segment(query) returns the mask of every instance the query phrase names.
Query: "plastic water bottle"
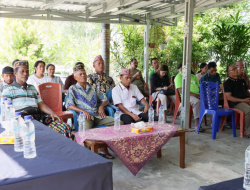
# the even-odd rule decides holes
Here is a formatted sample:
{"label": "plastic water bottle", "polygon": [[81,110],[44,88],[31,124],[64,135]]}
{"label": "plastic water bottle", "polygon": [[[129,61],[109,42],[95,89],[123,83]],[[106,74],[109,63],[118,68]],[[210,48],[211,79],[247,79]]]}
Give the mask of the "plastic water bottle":
{"label": "plastic water bottle", "polygon": [[114,129],[115,131],[119,131],[121,129],[120,126],[120,110],[118,109],[117,108],[114,116]]}
{"label": "plastic water bottle", "polygon": [[1,101],[1,122],[6,120],[5,111],[5,104],[7,103],[5,103],[7,100],[7,98],[2,98]]}
{"label": "plastic water bottle", "polygon": [[163,124],[165,122],[164,119],[164,112],[163,105],[160,105],[159,111],[158,124]]}
{"label": "plastic water bottle", "polygon": [[12,102],[8,102],[5,108],[6,118],[7,121],[11,121],[11,119],[15,117],[15,110],[13,106],[12,107]]}
{"label": "plastic water bottle", "polygon": [[23,145],[22,130],[23,130],[22,128],[24,125],[24,121],[21,116],[21,113],[16,111],[15,116],[12,120],[12,124],[14,129],[14,151],[18,152],[22,152],[23,150]]}
{"label": "plastic water bottle", "polygon": [[250,190],[250,145],[249,145],[246,150],[245,153],[245,173],[244,177],[243,186],[246,190]]}
{"label": "plastic water bottle", "polygon": [[6,130],[6,133],[9,135],[14,134],[14,129],[12,124],[12,120],[15,116],[15,111],[14,107],[13,107],[11,102],[9,102],[4,106],[6,106],[5,109],[5,120],[6,121],[2,122],[3,126]]}
{"label": "plastic water bottle", "polygon": [[80,112],[80,115],[78,117],[78,132],[82,134],[85,132],[85,117],[83,113],[84,112]]}
{"label": "plastic water bottle", "polygon": [[148,124],[150,125],[154,125],[154,110],[152,106],[151,105],[148,111]]}
{"label": "plastic water bottle", "polygon": [[24,150],[24,158],[28,159],[36,157],[37,153],[36,155],[35,137],[35,127],[32,121],[31,120],[31,116],[24,116],[25,124],[23,127],[23,132]]}

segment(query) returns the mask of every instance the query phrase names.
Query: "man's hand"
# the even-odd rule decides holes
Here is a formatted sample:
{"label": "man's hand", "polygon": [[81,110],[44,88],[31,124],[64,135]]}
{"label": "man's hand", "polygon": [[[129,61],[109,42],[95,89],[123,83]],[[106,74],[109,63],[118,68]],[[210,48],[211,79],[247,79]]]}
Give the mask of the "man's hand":
{"label": "man's hand", "polygon": [[144,86],[144,90],[148,90],[148,86],[145,82]]}
{"label": "man's hand", "polygon": [[168,87],[166,86],[162,88],[164,89],[162,90],[168,90]]}
{"label": "man's hand", "polygon": [[149,109],[149,105],[147,105],[149,104],[145,105],[144,109],[144,113],[147,113]]}
{"label": "man's hand", "polygon": [[91,120],[91,114],[85,111],[81,111],[83,112],[83,114],[87,120]]}
{"label": "man's hand", "polygon": [[132,115],[129,115],[137,122],[141,120],[141,118],[137,115],[132,113]]}
{"label": "man's hand", "polygon": [[139,76],[141,75],[141,71],[139,71],[136,73],[138,77]]}
{"label": "man's hand", "polygon": [[250,98],[247,98],[243,99],[245,103],[249,104],[250,106]]}
{"label": "man's hand", "polygon": [[138,71],[133,77],[135,78],[141,75],[141,71]]}
{"label": "man's hand", "polygon": [[58,115],[53,112],[53,113],[50,114],[50,116],[54,122],[55,118],[60,122],[62,121],[62,118],[58,116]]}
{"label": "man's hand", "polygon": [[98,109],[99,116],[102,118],[106,117],[106,115],[103,107],[101,105]]}

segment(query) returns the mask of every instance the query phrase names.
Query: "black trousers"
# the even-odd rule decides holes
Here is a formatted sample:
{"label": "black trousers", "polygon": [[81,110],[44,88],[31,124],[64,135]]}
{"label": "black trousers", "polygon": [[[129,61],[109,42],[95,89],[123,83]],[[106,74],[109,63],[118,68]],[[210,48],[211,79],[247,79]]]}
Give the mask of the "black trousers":
{"label": "black trousers", "polygon": [[[122,120],[124,124],[129,124],[137,122],[132,118],[132,117],[127,114],[122,114],[121,117],[121,122]],[[138,115],[141,119],[141,121],[148,122],[148,113],[142,113]],[[154,116],[154,121],[158,121],[158,116]]]}

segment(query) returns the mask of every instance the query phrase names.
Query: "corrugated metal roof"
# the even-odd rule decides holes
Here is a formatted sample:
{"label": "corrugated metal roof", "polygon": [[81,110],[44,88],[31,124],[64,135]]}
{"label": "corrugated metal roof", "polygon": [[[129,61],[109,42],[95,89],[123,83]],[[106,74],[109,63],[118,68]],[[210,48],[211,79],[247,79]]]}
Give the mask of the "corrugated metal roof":
{"label": "corrugated metal roof", "polygon": [[[0,0],[0,17],[13,18],[38,19],[45,20],[54,20],[69,21],[88,22],[111,23],[140,24],[146,24],[146,14],[150,14],[150,19],[154,20],[155,23],[166,25],[176,25],[176,18],[184,15],[184,0]],[[207,10],[211,8],[218,7],[243,0],[195,0],[195,13]]]}

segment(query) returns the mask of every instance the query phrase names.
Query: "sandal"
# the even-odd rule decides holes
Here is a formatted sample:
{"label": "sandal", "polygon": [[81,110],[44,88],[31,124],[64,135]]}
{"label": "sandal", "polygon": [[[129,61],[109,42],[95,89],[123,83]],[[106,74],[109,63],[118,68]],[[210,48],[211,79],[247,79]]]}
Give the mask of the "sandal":
{"label": "sandal", "polygon": [[114,159],[114,157],[110,154],[106,154],[100,151],[98,154],[99,155],[107,159]]}

